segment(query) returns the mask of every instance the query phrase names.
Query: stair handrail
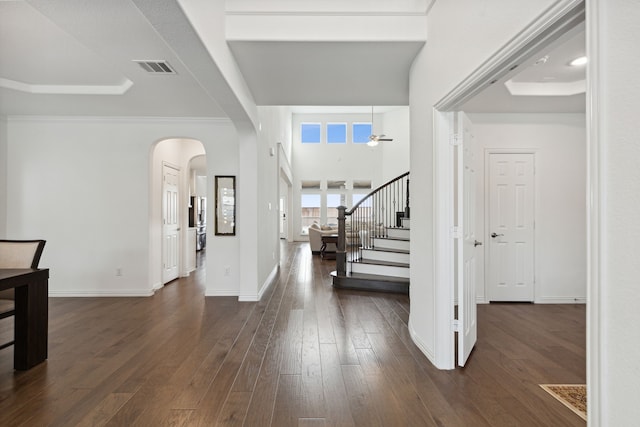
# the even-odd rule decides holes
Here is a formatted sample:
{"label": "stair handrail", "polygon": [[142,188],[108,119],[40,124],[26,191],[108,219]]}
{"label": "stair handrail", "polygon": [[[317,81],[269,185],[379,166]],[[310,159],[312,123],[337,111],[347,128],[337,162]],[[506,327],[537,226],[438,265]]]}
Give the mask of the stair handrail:
{"label": "stair handrail", "polygon": [[[410,214],[409,201],[409,178],[410,172],[406,172],[379,186],[370,192],[357,203],[349,210],[344,206],[338,206],[338,241],[336,247],[336,274],[344,277],[347,273],[347,249],[346,220],[347,216],[353,218],[354,213],[357,212],[363,203],[370,203],[372,207],[372,211],[380,211],[385,212],[388,208],[385,203],[392,201],[386,197],[380,197],[381,193],[395,185],[403,194],[396,196],[404,198],[404,184],[398,184],[406,177],[406,197],[404,201],[403,217],[408,219]],[[351,220],[351,242],[360,239],[359,230],[355,229],[358,222]],[[396,198],[393,198],[394,211],[393,216],[397,212],[397,208],[395,208]],[[382,226],[387,226],[383,222],[388,218],[388,214],[383,216]],[[372,233],[379,225],[373,224]],[[367,240],[371,237],[367,234]],[[365,242],[359,242],[364,246]],[[355,253],[351,253],[352,259]]]}
{"label": "stair handrail", "polygon": [[[352,215],[355,210],[364,202],[373,195],[378,192],[382,190],[382,189],[403,178],[410,175],[409,171],[381,185],[369,193],[353,206],[351,210],[347,211],[345,211],[345,215]],[[407,193],[406,206],[408,206],[409,198],[408,200],[409,195],[409,191],[407,186]],[[345,209],[346,210],[346,206]]]}

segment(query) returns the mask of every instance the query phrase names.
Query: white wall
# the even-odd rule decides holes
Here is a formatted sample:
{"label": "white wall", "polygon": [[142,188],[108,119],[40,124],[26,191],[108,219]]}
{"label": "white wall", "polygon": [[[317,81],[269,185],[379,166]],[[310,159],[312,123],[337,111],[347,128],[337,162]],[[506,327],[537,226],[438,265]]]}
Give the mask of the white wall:
{"label": "white wall", "polygon": [[[259,298],[273,273],[276,264],[269,249],[274,243],[268,241],[259,225],[262,218],[270,215],[267,203],[261,203],[258,188],[261,179],[260,172],[263,167],[260,151],[263,145],[258,134],[260,127],[258,109],[228,46],[225,34],[226,25],[225,2],[201,0],[182,0],[175,2],[164,3],[163,7],[179,9],[183,12],[213,61],[203,60],[199,42],[190,37],[190,28],[183,31],[173,23],[164,22],[164,17],[155,1],[133,0],[169,44],[182,53],[181,59],[186,62],[206,92],[221,106],[236,128],[239,159],[238,177],[236,182],[237,194],[237,224],[236,235],[239,240],[239,250],[243,255],[243,269],[239,272],[240,300],[255,300]],[[266,276],[267,265],[274,266]],[[176,15],[181,12],[177,10],[172,13]],[[277,179],[273,185],[277,187]]]}
{"label": "white wall", "polygon": [[412,214],[411,233],[411,297],[410,332],[415,342],[437,367],[452,367],[452,346],[441,344],[450,342],[451,309],[435,303],[443,299],[442,292],[451,292],[434,284],[433,184],[433,106],[457,85],[550,5],[554,1],[496,0],[489,2],[481,2],[473,0],[436,1],[428,16],[427,42],[413,63],[410,74],[410,86],[411,210]]}
{"label": "white wall", "polygon": [[257,222],[259,255],[258,260],[258,296],[262,295],[276,273],[279,263],[279,208],[279,186],[278,143],[290,141],[290,121],[288,111],[281,107],[258,107],[260,125],[258,133],[257,158],[257,201],[258,211],[253,213]]}
{"label": "white wall", "polygon": [[410,148],[410,134],[409,107],[401,107],[382,114],[383,118],[384,133],[394,141],[381,143],[383,161],[382,164],[382,184],[401,175],[409,170]]}
{"label": "white wall", "polygon": [[[480,240],[486,243],[491,239],[488,235],[492,230],[485,230],[485,181],[486,177],[485,162],[487,149],[531,149],[535,151],[535,189],[536,199],[535,262],[536,268],[535,301],[539,303],[552,302],[586,302],[586,134],[584,114],[467,114],[473,123],[474,145],[474,154],[478,179],[477,198],[477,224]],[[479,275],[484,276],[484,257],[489,245],[485,244],[476,264],[481,268]],[[478,302],[487,302],[487,290],[481,287],[478,291]]]}
{"label": "white wall", "polygon": [[7,126],[6,116],[0,116],[0,238],[4,238],[6,235],[6,224],[7,202]]}
{"label": "white wall", "polygon": [[[196,139],[202,142],[207,152],[218,154],[208,156],[209,171],[234,174],[237,163],[237,136],[229,121],[176,119],[78,118],[8,118],[8,184],[7,235],[11,238],[43,238],[48,241],[40,265],[51,268],[50,291],[52,295],[150,295],[160,273],[160,216],[153,216],[154,206],[159,206],[159,191],[153,190],[155,184],[150,181],[152,148],[156,142],[171,137]],[[233,242],[210,238],[207,258],[226,257],[238,252]],[[207,293],[221,284],[221,272],[214,268],[207,268]],[[117,277],[114,271],[121,267],[124,275]]]}
{"label": "white wall", "polygon": [[[590,61],[588,75],[592,82],[600,83],[595,95],[599,101],[591,116],[596,127],[590,128],[589,136],[593,151],[592,164],[600,167],[590,177],[599,179],[601,196],[595,198],[592,212],[597,231],[592,237],[600,245],[593,248],[592,261],[596,262],[592,270],[589,306],[589,343],[600,344],[590,352],[588,384],[599,388],[600,413],[590,413],[590,424],[596,426],[626,426],[637,425],[640,418],[638,399],[640,392],[640,342],[637,325],[640,320],[640,263],[638,259],[640,236],[640,181],[638,129],[640,82],[637,73],[640,66],[640,56],[636,54],[640,33],[640,3],[628,0],[596,0],[587,2],[587,15],[590,19],[587,33]],[[593,49],[597,47],[599,51],[597,57]],[[592,365],[598,369],[593,372]]]}

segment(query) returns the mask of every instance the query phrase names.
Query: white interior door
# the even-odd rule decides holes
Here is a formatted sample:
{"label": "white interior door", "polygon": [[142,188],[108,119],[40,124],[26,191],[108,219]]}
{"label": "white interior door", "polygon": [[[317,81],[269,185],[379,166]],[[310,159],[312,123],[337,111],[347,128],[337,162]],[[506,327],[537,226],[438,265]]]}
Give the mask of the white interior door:
{"label": "white interior door", "polygon": [[179,170],[164,164],[163,169],[163,197],[162,201],[163,205],[162,211],[163,217],[163,283],[167,283],[178,278],[179,260],[179,207],[178,203],[179,199]]}
{"label": "white interior door", "polygon": [[534,301],[534,153],[489,153],[489,177],[488,226],[489,254],[487,278],[489,283],[487,289],[490,301]]}
{"label": "white interior door", "polygon": [[460,112],[457,114],[458,160],[457,176],[458,194],[458,226],[461,231],[461,236],[458,246],[458,366],[464,366],[477,340],[476,288],[478,284],[478,271],[476,267],[477,260],[476,253],[482,243],[477,240],[476,225],[476,172],[472,147],[473,140],[472,129],[472,123],[464,113]]}

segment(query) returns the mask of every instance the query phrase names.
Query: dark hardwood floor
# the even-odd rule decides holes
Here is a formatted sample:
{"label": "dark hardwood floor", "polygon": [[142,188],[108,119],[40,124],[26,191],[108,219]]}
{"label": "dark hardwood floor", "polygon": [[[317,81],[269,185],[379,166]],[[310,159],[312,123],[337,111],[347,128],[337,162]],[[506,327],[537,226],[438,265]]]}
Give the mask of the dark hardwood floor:
{"label": "dark hardwood floor", "polygon": [[402,295],[332,290],[329,273],[336,263],[312,255],[307,244],[283,244],[281,276],[258,303],[238,302],[236,297],[204,297],[203,270],[170,284],[150,298],[50,298],[49,360],[27,372],[12,371],[13,349],[0,350],[0,426],[99,426],[196,426],[532,426],[582,426],[586,423],[539,388],[540,383],[585,383],[585,305],[479,305],[479,340],[466,368],[449,371],[437,371],[411,342],[408,331],[409,300]]}

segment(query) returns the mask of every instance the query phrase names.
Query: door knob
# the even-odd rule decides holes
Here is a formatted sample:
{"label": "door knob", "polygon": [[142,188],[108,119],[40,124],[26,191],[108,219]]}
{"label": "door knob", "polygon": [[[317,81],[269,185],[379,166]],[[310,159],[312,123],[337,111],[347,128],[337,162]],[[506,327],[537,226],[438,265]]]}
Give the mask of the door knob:
{"label": "door knob", "polygon": [[499,236],[504,236],[504,234],[498,234],[494,232],[491,235],[492,238],[495,238]]}
{"label": "door knob", "polygon": [[482,245],[482,242],[477,241],[476,239],[474,242],[474,247],[478,247],[476,246]]}

